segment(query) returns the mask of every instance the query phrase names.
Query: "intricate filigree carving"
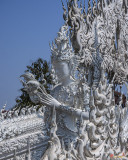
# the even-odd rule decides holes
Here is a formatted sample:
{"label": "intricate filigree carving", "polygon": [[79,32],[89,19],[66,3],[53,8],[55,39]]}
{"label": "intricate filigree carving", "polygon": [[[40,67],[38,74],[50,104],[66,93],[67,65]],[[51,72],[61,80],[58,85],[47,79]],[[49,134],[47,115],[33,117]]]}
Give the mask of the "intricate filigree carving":
{"label": "intricate filigree carving", "polygon": [[[67,11],[63,4],[65,25],[62,26],[54,43],[52,43],[51,50],[52,54],[51,58],[52,66],[51,72],[54,83],[51,90],[51,94],[47,93],[43,85],[39,83],[31,73],[27,73],[21,76],[25,79],[21,81],[25,89],[28,93],[32,102],[36,104],[41,104],[46,105],[46,112],[42,113],[41,108],[37,114],[36,106],[31,109],[27,108],[23,108],[19,115],[18,111],[13,112],[13,111],[6,112],[4,107],[0,113],[0,124],[2,124],[0,130],[0,156],[12,151],[11,158],[17,159],[17,155],[21,159],[35,159],[63,160],[67,159],[76,160],[102,159],[105,160],[110,159],[110,154],[119,155],[128,151],[127,143],[128,137],[128,127],[127,123],[128,121],[127,114],[128,102],[126,102],[126,108],[122,109],[122,101],[120,101],[118,105],[115,104],[114,93],[114,84],[122,85],[127,81],[128,71],[128,20],[127,5],[125,0],[120,0],[116,1],[112,0],[98,0],[97,3],[93,0],[93,6],[91,6],[91,1],[88,0],[88,4],[87,15],[85,11],[85,5],[83,9],[81,4],[79,8],[78,0],[69,0],[67,4]],[[26,147],[25,153],[21,153],[24,147]],[[27,145],[28,137],[29,134],[29,145]],[[32,151],[34,146],[37,146],[37,148]],[[53,112],[51,114],[51,108],[53,108]],[[31,134],[32,130],[34,130],[34,134]],[[46,145],[49,140],[49,146]],[[46,118],[43,117],[45,113]],[[42,146],[39,145],[43,142]],[[13,151],[17,148],[16,152]],[[43,154],[41,159],[42,152]]]}

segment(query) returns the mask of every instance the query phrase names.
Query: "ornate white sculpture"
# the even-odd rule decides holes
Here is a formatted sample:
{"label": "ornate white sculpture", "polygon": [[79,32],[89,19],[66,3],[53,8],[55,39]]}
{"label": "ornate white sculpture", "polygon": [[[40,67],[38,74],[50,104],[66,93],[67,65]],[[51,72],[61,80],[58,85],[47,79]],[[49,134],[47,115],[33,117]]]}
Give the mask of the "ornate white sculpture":
{"label": "ornate white sculpture", "polygon": [[[28,92],[33,102],[37,102],[52,107],[54,106],[59,114],[59,123],[62,119],[64,124],[58,128],[58,133],[62,126],[75,133],[79,133],[72,139],[73,146],[66,154],[69,159],[105,159],[109,159],[110,154],[116,155],[127,150],[125,149],[127,138],[127,134],[123,131],[127,132],[126,118],[127,114],[123,113],[128,109],[123,110],[120,106],[120,117],[119,119],[116,113],[114,91],[113,92],[114,83],[121,85],[127,80],[128,60],[127,49],[127,31],[128,27],[127,10],[126,2],[122,0],[116,1],[98,1],[97,3],[93,0],[93,7],[91,8],[90,0],[88,3],[88,10],[86,16],[85,9],[79,8],[77,0],[70,0],[67,4],[68,11],[66,13],[66,9],[63,4],[65,25],[61,27],[60,31],[58,32],[58,36],[55,40],[55,44],[53,43],[51,48],[52,54],[51,58],[52,62],[52,73],[53,81],[55,84],[51,92],[52,96],[48,95],[42,86],[36,81],[34,83],[29,79],[24,82]],[[67,137],[60,134],[60,138],[63,138],[65,142]],[[76,122],[81,118],[80,125]],[[70,38],[72,46],[68,43]],[[30,82],[34,87],[29,86]],[[68,34],[68,30],[70,30],[70,35]]]}
{"label": "ornate white sculpture", "polygon": [[[128,110],[127,112],[128,102],[126,99],[126,107],[122,109],[122,100],[120,100],[119,104],[115,104],[114,89],[115,85],[121,86],[126,83],[127,86],[128,70],[128,16],[127,9],[128,5],[125,0],[98,0],[97,3],[93,0],[93,5],[91,8],[91,0],[88,1],[88,9],[86,14],[84,5],[83,9],[80,3],[75,0],[69,0],[67,3],[67,10],[63,4],[65,24],[61,27],[57,37],[50,47],[52,52],[51,61],[52,65],[51,70],[54,86],[53,84],[50,95],[47,93],[43,85],[39,83],[31,73],[26,73],[20,77],[25,79],[21,81],[30,98],[33,103],[45,105],[46,109],[42,116],[45,126],[42,133],[44,137],[47,137],[46,144],[49,142],[47,149],[45,148],[38,150],[39,156],[33,154],[31,146],[24,155],[29,159],[54,160],[64,160],[68,159],[73,160],[86,160],[97,159],[108,160],[115,156],[126,155],[128,152]],[[29,116],[29,120],[36,119],[38,114],[42,114],[41,109],[37,112],[35,107],[32,109],[22,109],[19,116],[18,111],[8,113],[1,111],[0,118],[3,128],[1,128],[0,134],[2,135],[0,141],[6,140],[23,134],[23,125],[22,128],[14,126],[8,129],[3,125],[5,120],[11,124],[22,119],[26,121]],[[15,151],[14,158],[15,160],[18,154]],[[30,124],[27,124],[25,131],[26,131]],[[41,159],[40,153],[44,153],[43,154]],[[34,140],[33,145],[34,145],[36,140]],[[47,129],[48,132],[43,131]],[[42,143],[45,144],[44,140]],[[33,113],[35,117],[32,116]]]}

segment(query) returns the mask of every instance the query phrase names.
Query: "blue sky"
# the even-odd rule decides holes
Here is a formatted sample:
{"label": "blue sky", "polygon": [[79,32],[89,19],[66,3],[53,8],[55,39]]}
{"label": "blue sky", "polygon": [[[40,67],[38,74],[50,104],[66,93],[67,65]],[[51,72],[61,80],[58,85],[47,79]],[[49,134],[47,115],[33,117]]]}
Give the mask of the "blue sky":
{"label": "blue sky", "polygon": [[[10,108],[15,104],[15,99],[20,93],[19,91],[22,86],[19,80],[20,75],[24,73],[26,66],[31,64],[32,62],[37,60],[40,57],[47,60],[50,60],[50,51],[49,42],[52,42],[56,36],[59,29],[64,23],[63,18],[63,12],[61,2],[61,0],[0,0],[0,67],[1,71],[0,78],[0,109],[7,101],[7,107]],[[86,5],[88,1],[86,0]]]}
{"label": "blue sky", "polygon": [[22,87],[19,81],[19,77],[25,70],[27,65],[36,60],[40,57],[47,60],[50,60],[50,51],[49,42],[53,41],[59,29],[63,23],[63,12],[60,0],[4,0],[0,0],[0,67],[1,71],[0,78],[0,109],[7,100],[7,105],[10,109],[15,103],[15,98],[20,94],[19,89]]}

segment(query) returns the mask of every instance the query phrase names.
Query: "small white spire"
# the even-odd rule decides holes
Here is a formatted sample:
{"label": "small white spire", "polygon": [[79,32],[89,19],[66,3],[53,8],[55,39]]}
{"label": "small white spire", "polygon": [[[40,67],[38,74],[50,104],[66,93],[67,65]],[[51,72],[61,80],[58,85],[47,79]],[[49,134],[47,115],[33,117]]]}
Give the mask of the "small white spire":
{"label": "small white spire", "polygon": [[14,156],[13,160],[18,160],[17,156],[16,155],[16,148],[14,151]]}
{"label": "small white spire", "polygon": [[30,143],[30,138],[28,138],[27,147],[27,152],[25,158],[25,160],[31,160],[31,156]]}

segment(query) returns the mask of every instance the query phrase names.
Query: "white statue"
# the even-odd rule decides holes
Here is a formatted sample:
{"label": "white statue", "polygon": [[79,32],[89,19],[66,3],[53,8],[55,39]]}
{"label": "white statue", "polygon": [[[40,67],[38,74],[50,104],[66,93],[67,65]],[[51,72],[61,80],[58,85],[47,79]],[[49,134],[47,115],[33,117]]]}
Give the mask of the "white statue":
{"label": "white statue", "polygon": [[[53,47],[51,48],[52,52],[52,64],[55,71],[55,75],[52,76],[56,77],[57,75],[58,84],[54,86],[54,87],[51,92],[52,96],[47,94],[43,86],[38,83],[35,79],[34,76],[29,73],[27,73],[21,76],[22,78],[23,76],[26,81],[26,83],[22,81],[21,81],[25,87],[25,89],[28,92],[31,99],[34,103],[41,103],[48,106],[60,108],[60,106],[64,106],[67,107],[67,110],[71,108],[71,112],[74,111],[76,114],[80,115],[81,111],[82,110],[76,110],[80,108],[84,110],[84,108],[83,103],[81,103],[83,98],[82,95],[82,86],[80,86],[80,82],[78,80],[74,79],[74,75],[77,68],[78,62],[77,58],[72,51],[72,49],[69,45],[69,41],[67,36],[68,28],[66,24],[60,29],[60,32],[58,32],[58,37],[55,39],[56,47],[53,43]],[[71,113],[70,114],[70,109],[66,114],[64,120],[65,125],[68,129],[72,131],[77,132],[76,124],[75,123],[76,117]],[[88,113],[85,113],[85,118],[88,119]],[[75,109],[73,110],[72,109],[73,107]]]}

